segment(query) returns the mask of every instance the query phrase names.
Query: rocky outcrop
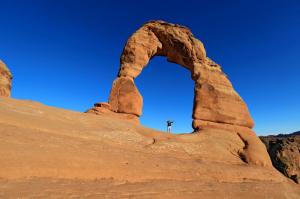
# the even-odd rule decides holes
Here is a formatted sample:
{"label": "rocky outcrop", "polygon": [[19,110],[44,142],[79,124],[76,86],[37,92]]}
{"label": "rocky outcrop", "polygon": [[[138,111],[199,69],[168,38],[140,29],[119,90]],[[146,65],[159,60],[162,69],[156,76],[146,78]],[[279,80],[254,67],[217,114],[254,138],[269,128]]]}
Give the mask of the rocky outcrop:
{"label": "rocky outcrop", "polygon": [[109,112],[104,114],[95,115],[66,110],[49,106],[30,100],[18,100],[10,98],[0,98],[0,105],[0,198],[110,198],[156,198],[189,199],[195,198],[212,199],[300,199],[300,190],[298,186],[272,167],[262,167],[246,164],[239,157],[241,151],[249,161],[254,161],[261,157],[259,151],[253,154],[258,156],[248,156],[250,151],[256,150],[256,143],[251,141],[256,137],[252,131],[236,130],[242,132],[243,140],[230,128],[234,125],[227,126],[228,130],[220,129],[223,125],[219,129],[211,128],[204,129],[199,133],[175,135],[161,132],[117,118],[109,114],[122,115],[108,110],[109,105],[105,103],[95,105]]}
{"label": "rocky outcrop", "polygon": [[12,75],[11,73],[5,64],[0,59],[0,96],[9,97],[10,97],[11,93],[11,87]]}
{"label": "rocky outcrop", "polygon": [[[195,38],[191,31],[186,27],[161,21],[150,21],[137,30],[128,40],[121,55],[119,72],[117,77],[113,84],[110,94],[107,108],[111,111],[117,113],[133,115],[139,117],[142,113],[143,99],[134,83],[134,79],[138,77],[142,71],[147,65],[153,56],[165,56],[169,62],[177,63],[187,69],[191,72],[191,76],[195,83],[194,90],[193,122],[192,125],[195,132],[209,128],[222,128],[229,129],[240,137],[245,146],[240,152],[241,158],[248,163],[271,166],[271,162],[264,146],[251,129],[254,125],[246,104],[234,89],[231,83],[219,65],[206,56],[206,52],[203,43]],[[87,112],[97,113],[101,112],[99,108],[94,107]]]}
{"label": "rocky outcrop", "polygon": [[134,123],[139,124],[139,119],[137,115],[133,114],[121,113],[117,113],[110,110],[112,109],[110,104],[103,102],[99,103],[95,103],[94,105],[95,106],[85,112],[88,113],[99,115],[105,115],[110,116],[121,119],[129,121]]}
{"label": "rocky outcrop", "polygon": [[281,134],[276,136],[261,136],[260,138],[266,146],[268,150],[268,152],[271,158],[273,166],[286,176],[290,178],[294,181],[299,184],[300,182],[300,138],[299,131],[295,133],[286,135]]}

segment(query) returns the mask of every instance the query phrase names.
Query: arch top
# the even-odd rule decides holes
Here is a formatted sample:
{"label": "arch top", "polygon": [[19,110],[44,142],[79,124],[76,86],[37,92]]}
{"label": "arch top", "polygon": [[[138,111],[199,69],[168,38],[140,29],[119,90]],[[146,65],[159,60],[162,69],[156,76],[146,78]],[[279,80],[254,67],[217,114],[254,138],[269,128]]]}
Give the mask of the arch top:
{"label": "arch top", "polygon": [[194,37],[191,31],[186,27],[180,25],[168,23],[163,21],[149,21],[137,30],[128,40],[122,52],[120,63],[120,68],[118,76],[128,76],[134,79],[140,74],[142,70],[153,56],[165,56],[169,62],[174,62],[186,68],[191,71],[193,75],[198,71],[197,67],[205,66],[215,68],[213,69],[222,70],[216,63],[213,67],[210,64],[212,61],[206,57],[206,52],[203,43]]}

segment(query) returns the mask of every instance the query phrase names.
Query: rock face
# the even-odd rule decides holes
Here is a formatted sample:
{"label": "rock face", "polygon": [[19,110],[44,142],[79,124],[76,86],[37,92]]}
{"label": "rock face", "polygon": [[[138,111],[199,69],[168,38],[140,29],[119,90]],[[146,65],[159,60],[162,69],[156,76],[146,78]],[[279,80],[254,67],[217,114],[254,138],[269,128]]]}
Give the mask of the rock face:
{"label": "rock face", "polygon": [[12,75],[11,73],[5,64],[0,60],[0,96],[9,97],[10,97],[11,93],[11,85]]}
{"label": "rock face", "polygon": [[263,142],[266,146],[274,167],[276,168],[282,173],[286,176],[290,178],[294,181],[299,184],[300,182],[300,135],[296,133],[287,135],[268,136],[264,136],[260,137]]}
{"label": "rock face", "polygon": [[[195,83],[194,90],[193,125],[195,132],[209,128],[215,128],[228,129],[237,134],[243,141],[245,145],[244,150],[239,153],[246,162],[263,165],[271,165],[270,159],[266,151],[265,147],[251,130],[254,124],[247,107],[245,103],[234,89],[231,83],[223,72],[220,66],[206,56],[206,52],[202,42],[195,38],[190,30],[183,26],[169,23],[162,21],[150,21],[137,30],[128,40],[123,50],[120,61],[120,66],[118,76],[114,82],[110,93],[108,109],[113,112],[138,116],[142,114],[143,101],[141,96],[134,83],[134,79],[137,78],[153,56],[165,56],[169,62],[177,63],[187,69],[191,72],[191,76]],[[93,107],[89,112],[96,113],[98,108]]]}
{"label": "rock face", "polygon": [[110,107],[114,112],[132,114],[138,116],[142,115],[142,109],[141,109],[143,102],[142,96],[141,96],[134,83],[132,78],[124,76],[124,77],[117,78],[113,83],[113,87],[110,94],[109,103]]}
{"label": "rock face", "polygon": [[[246,127],[236,130],[242,132],[243,140],[231,129],[233,125],[223,125],[223,129],[204,129],[199,133],[177,135],[161,132],[125,121],[107,113],[98,115],[88,114],[47,106],[31,100],[19,100],[1,97],[0,104],[0,198],[97,198],[114,199],[119,198],[146,199],[153,198],[194,199],[198,198],[209,199],[268,199],[300,199],[300,187],[272,167],[263,167],[246,164],[239,156],[239,152],[243,151],[246,158],[257,159],[257,156],[248,156],[250,151],[256,150],[255,134]],[[108,103],[95,104],[104,111]],[[124,115],[121,113],[116,113],[106,110],[116,115]],[[260,155],[258,150],[254,155]]]}
{"label": "rock face", "polygon": [[193,124],[193,128],[196,130],[203,128],[204,121],[229,124],[252,128],[254,124],[247,107],[244,102],[234,89],[227,77],[222,71],[221,67],[206,56],[206,52],[204,46],[199,40],[195,38],[190,30],[183,26],[167,23],[163,21],[150,21],[137,30],[128,40],[124,48],[121,56],[120,67],[117,79],[115,80],[110,94],[109,101],[113,112],[132,114],[139,116],[142,114],[142,98],[134,83],[134,79],[139,75],[153,56],[166,56],[168,61],[176,63],[191,71],[191,76],[195,83],[194,93]]}
{"label": "rock face", "polygon": [[[222,71],[220,66],[207,57],[205,49],[202,43],[194,37],[191,31],[185,27],[168,23],[161,21],[150,21],[137,30],[128,40],[122,53],[119,73],[117,79],[127,77],[133,81],[142,71],[149,61],[154,56],[166,56],[168,61],[176,63],[191,71],[192,78],[195,82],[193,120],[217,122],[249,127],[253,128],[253,122],[246,105],[240,97],[234,90],[230,82]],[[137,95],[133,95],[125,100],[121,100],[115,95],[117,87],[113,87],[111,93],[109,100],[109,104],[114,104],[113,110],[120,112],[131,113],[132,110],[127,111],[121,107],[128,104],[135,104],[139,116],[142,111],[142,105],[141,101]],[[198,130],[202,126],[197,126],[198,122],[194,122],[193,129]],[[115,101],[118,101],[118,107],[115,107]]]}

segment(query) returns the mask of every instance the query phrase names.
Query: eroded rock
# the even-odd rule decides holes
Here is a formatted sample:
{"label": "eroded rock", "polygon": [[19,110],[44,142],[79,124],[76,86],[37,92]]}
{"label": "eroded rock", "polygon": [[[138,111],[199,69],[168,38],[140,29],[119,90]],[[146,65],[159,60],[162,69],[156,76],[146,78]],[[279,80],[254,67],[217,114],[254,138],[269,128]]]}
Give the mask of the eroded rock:
{"label": "eroded rock", "polygon": [[12,80],[12,75],[11,73],[5,64],[5,63],[0,60],[0,96],[9,97],[11,96],[11,90],[12,84],[11,86]]}
{"label": "eroded rock", "polygon": [[[244,126],[252,128],[254,124],[247,107],[244,102],[234,89],[232,85],[222,70],[220,66],[206,56],[206,52],[202,42],[195,38],[190,30],[183,26],[160,21],[150,21],[137,30],[128,40],[124,48],[121,56],[120,67],[117,79],[115,80],[110,94],[109,101],[112,111],[123,113],[133,114],[140,116],[142,112],[142,98],[134,84],[134,80],[141,72],[153,56],[166,56],[168,61],[176,63],[190,70],[192,78],[195,82],[195,91],[193,117],[194,120],[200,120]],[[201,129],[201,126],[193,125],[195,130]]]}
{"label": "eroded rock", "polygon": [[299,184],[300,182],[300,134],[298,131],[298,136],[295,132],[295,134],[286,135],[268,136],[262,136],[259,138],[263,141],[267,148],[273,164],[273,166],[286,176],[290,178],[294,181]]}
{"label": "eroded rock", "polygon": [[249,164],[257,165],[267,167],[271,167],[272,163],[269,156],[265,146],[256,135],[254,131],[250,128],[236,125],[220,123],[212,122],[208,121],[194,120],[193,125],[197,126],[201,126],[201,130],[213,129],[224,130],[228,132],[229,133],[233,133],[237,135],[244,144],[244,146],[240,149],[239,149],[238,153],[241,159],[245,162]]}
{"label": "eroded rock", "polygon": [[[191,31],[186,27],[172,24],[161,21],[152,21],[145,24],[132,35],[128,40],[124,48],[121,58],[120,70],[118,76],[121,77],[130,77],[133,79],[137,77],[153,56],[166,56],[168,61],[176,63],[190,70],[192,77],[195,82],[195,91],[193,117],[194,120],[200,120],[233,124],[253,128],[253,122],[246,105],[238,94],[236,93],[226,75],[222,72],[221,67],[206,56],[206,52],[202,43],[194,37]],[[128,104],[128,100],[123,101],[118,99],[113,99],[118,97],[115,93],[117,88],[113,86],[110,96],[110,103],[113,104],[114,110],[123,110],[118,112],[127,112],[121,108],[124,104]],[[130,104],[135,104],[142,109],[142,103],[137,103],[134,96]],[[115,107],[115,101],[119,101],[119,108]],[[194,126],[196,131],[202,127]]]}
{"label": "eroded rock", "polygon": [[117,113],[111,110],[111,107],[109,103],[101,102],[102,103],[97,103],[93,105],[95,106],[85,112],[97,115],[105,115],[110,116],[121,119],[129,121],[134,123],[139,124],[139,119],[137,115],[133,114],[121,113]]}
{"label": "eroded rock", "polygon": [[109,101],[110,109],[115,112],[120,113],[132,114],[137,116],[141,116],[142,112],[142,107],[143,101],[142,97],[139,92],[134,83],[133,79],[130,77],[124,76],[126,77],[123,76],[119,77],[113,82],[113,86],[110,95]]}
{"label": "eroded rock", "polygon": [[[123,50],[120,61],[120,66],[117,78],[114,82],[109,97],[109,110],[116,113],[133,115],[139,117],[142,113],[143,99],[134,83],[134,79],[138,77],[142,71],[147,65],[151,58],[155,56],[165,56],[169,62],[177,63],[187,69],[191,72],[191,76],[195,83],[194,90],[193,127],[195,132],[205,128],[229,128],[234,133],[239,136],[246,146],[240,151],[240,155],[246,163],[266,166],[270,166],[271,162],[264,146],[255,134],[251,129],[254,125],[246,104],[234,89],[231,83],[218,64],[206,56],[206,52],[203,43],[195,38],[191,31],[186,27],[161,21],[150,21],[137,30],[128,40]],[[90,112],[95,112],[93,109],[98,109],[94,107]]]}

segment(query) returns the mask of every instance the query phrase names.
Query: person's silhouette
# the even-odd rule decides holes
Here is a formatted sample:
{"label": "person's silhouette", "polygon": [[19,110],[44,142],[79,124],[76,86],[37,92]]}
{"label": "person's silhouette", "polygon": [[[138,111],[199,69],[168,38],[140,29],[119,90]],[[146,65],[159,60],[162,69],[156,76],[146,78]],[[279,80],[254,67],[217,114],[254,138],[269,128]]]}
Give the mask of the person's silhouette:
{"label": "person's silhouette", "polygon": [[167,132],[170,133],[171,133],[172,122],[173,123],[175,122],[170,120],[169,120],[165,121],[167,122]]}

